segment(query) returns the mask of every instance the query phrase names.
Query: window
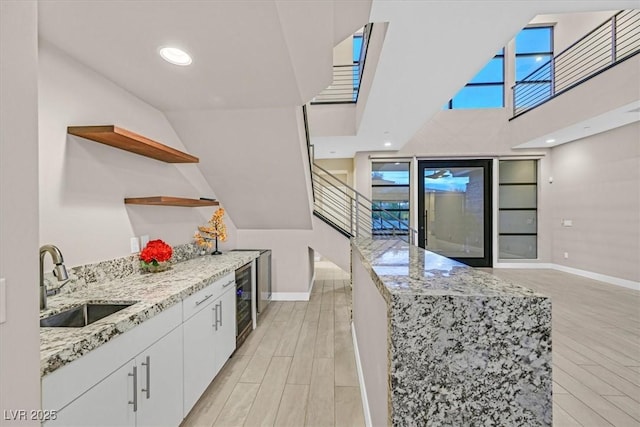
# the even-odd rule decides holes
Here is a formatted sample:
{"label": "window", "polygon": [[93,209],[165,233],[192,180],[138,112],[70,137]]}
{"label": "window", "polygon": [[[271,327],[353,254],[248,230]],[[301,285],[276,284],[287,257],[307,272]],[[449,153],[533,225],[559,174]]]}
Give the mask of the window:
{"label": "window", "polygon": [[372,235],[379,236],[391,235],[395,231],[396,235],[400,229],[400,234],[408,234],[408,228],[410,212],[409,193],[409,162],[373,162],[372,167]]}
{"label": "window", "polygon": [[553,42],[552,38],[553,28],[549,26],[543,27],[531,27],[523,29],[517,36],[515,42],[515,81],[519,84],[516,94],[515,105],[521,107],[536,103],[553,95],[552,81],[553,69]]}
{"label": "window", "polygon": [[[549,26],[523,28],[515,38],[515,81],[520,84],[523,79],[527,79],[526,87],[520,88],[516,96],[516,105],[523,105],[531,99],[537,99],[546,95],[551,97],[552,91],[553,27]],[[504,107],[504,69],[505,53],[503,48],[490,60],[488,64],[447,103],[444,109],[500,108]]]}
{"label": "window", "polygon": [[499,259],[537,259],[537,160],[501,160],[499,164],[499,235],[498,239],[499,245]]}
{"label": "window", "polygon": [[445,108],[452,109],[491,108],[500,108],[504,107],[504,47],[493,57],[485,67],[450,100]]}

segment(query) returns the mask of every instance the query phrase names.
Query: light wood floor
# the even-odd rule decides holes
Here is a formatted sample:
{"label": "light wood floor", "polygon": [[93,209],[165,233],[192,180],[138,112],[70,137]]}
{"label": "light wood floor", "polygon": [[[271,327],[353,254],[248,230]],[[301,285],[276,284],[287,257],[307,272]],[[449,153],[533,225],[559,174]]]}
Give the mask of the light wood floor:
{"label": "light wood floor", "polygon": [[[364,423],[349,323],[349,300],[348,275],[324,262],[316,265],[316,282],[309,302],[273,302],[258,327],[225,366],[185,421],[182,426],[240,426],[273,425],[360,426]],[[500,277],[517,282],[551,297],[553,306],[553,330],[554,426],[640,427],[640,293],[635,291],[552,270],[517,270],[497,269],[492,272]]]}
{"label": "light wood floor", "polygon": [[350,311],[348,303],[351,299],[348,274],[329,263],[316,263],[316,278],[309,302],[272,302],[257,327],[224,367],[188,416],[181,426],[323,426],[365,426],[350,327]]}
{"label": "light wood floor", "polygon": [[603,427],[616,426],[623,427],[640,426],[640,292],[553,270],[518,270],[494,269],[493,274],[538,291],[552,298],[553,395],[553,414],[554,426],[592,426]]}

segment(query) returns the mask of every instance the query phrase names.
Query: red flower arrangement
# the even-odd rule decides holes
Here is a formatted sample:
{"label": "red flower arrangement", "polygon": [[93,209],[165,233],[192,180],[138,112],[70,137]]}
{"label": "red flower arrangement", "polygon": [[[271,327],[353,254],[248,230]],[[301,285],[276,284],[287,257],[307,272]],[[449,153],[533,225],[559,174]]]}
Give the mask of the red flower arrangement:
{"label": "red flower arrangement", "polygon": [[172,256],[173,252],[172,247],[160,239],[149,241],[145,247],[141,252],[139,257],[144,266],[150,266],[148,265],[158,266],[159,263],[168,261]]}

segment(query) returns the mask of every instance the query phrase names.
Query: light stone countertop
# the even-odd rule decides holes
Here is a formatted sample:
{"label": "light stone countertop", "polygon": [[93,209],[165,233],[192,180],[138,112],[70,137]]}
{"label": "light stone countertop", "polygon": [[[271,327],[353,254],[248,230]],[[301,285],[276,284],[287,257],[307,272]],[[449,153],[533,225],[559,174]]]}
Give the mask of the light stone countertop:
{"label": "light stone countertop", "polygon": [[90,285],[72,292],[49,297],[47,309],[40,312],[40,319],[85,303],[137,303],[82,328],[48,327],[40,327],[40,339],[41,359],[40,374],[44,376],[69,363],[177,303],[218,279],[260,256],[258,251],[243,251],[241,252],[228,252],[215,256],[207,255],[174,264],[165,272],[135,274],[128,277]]}
{"label": "light stone countertop", "polygon": [[436,296],[441,295],[464,296],[488,296],[541,297],[543,296],[525,287],[501,279],[491,274],[478,270],[456,261],[399,240],[387,239],[378,240],[361,238],[352,241],[360,257],[387,303],[392,295],[413,295]]}

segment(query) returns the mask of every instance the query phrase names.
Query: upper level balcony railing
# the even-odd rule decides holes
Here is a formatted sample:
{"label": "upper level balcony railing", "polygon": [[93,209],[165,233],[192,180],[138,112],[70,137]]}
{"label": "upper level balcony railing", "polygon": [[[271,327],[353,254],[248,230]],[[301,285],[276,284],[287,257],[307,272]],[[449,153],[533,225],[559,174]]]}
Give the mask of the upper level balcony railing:
{"label": "upper level balcony railing", "polygon": [[534,71],[513,86],[513,118],[518,116],[569,90],[576,86],[640,52],[640,10],[633,9],[619,12]]}
{"label": "upper level balcony railing", "polygon": [[362,43],[358,58],[353,64],[333,65],[333,79],[331,85],[326,88],[311,100],[311,104],[329,104],[356,103],[358,99],[360,84],[365,63],[369,40],[373,24],[369,23],[364,27],[362,35]]}

